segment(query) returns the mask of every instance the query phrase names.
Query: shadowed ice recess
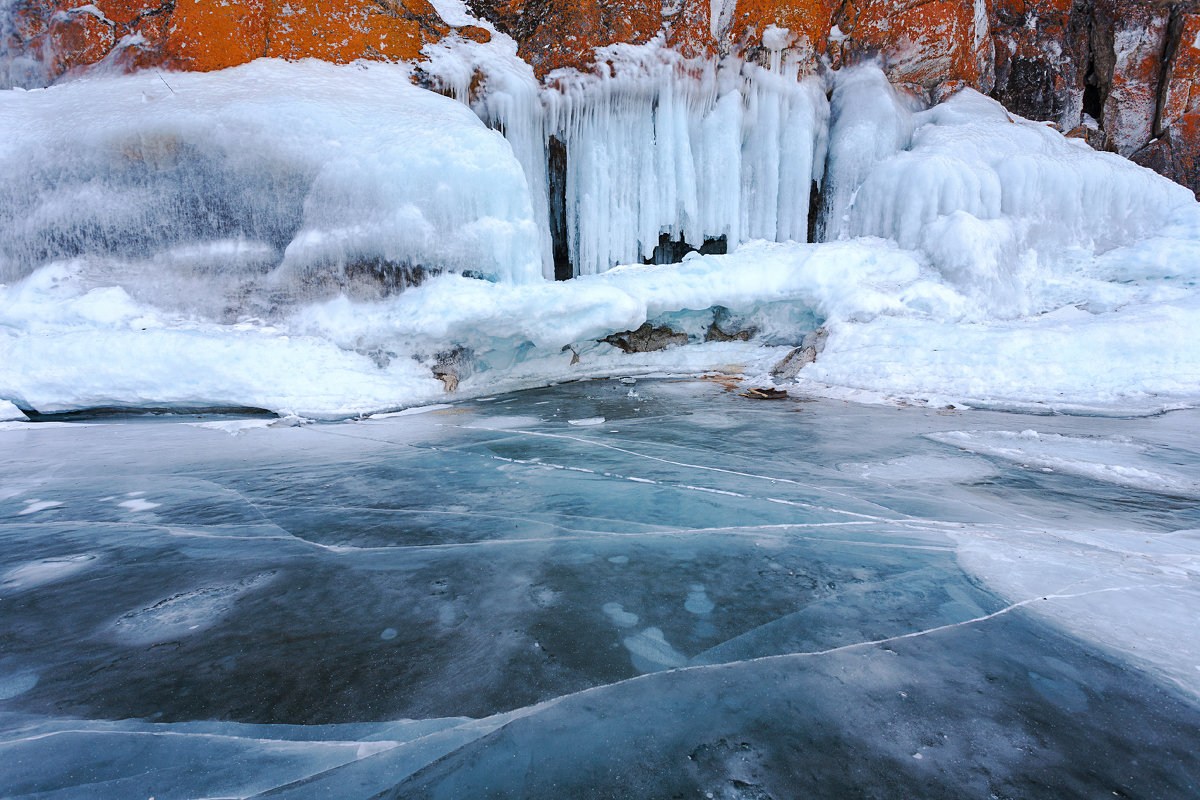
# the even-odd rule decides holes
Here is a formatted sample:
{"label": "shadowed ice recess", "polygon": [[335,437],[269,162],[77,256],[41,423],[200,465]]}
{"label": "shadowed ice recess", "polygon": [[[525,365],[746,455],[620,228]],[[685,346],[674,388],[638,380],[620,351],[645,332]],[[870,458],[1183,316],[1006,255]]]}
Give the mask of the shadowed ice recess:
{"label": "shadowed ice recess", "polygon": [[359,421],[279,427],[268,418],[109,418],[0,425],[7,477],[0,492],[0,782],[4,796],[49,798],[330,797],[734,798],[1195,796],[1200,778],[1200,532],[1195,477],[1200,456],[1196,411],[1123,419],[745,399],[707,381],[587,381]]}

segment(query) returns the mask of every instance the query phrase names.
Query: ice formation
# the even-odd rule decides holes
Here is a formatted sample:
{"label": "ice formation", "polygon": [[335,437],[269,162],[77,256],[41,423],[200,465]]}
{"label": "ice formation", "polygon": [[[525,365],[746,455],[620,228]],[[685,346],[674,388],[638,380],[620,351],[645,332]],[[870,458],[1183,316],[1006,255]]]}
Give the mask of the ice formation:
{"label": "ice formation", "polygon": [[715,65],[710,62],[687,62],[667,49],[615,45],[601,53],[612,69],[592,74],[565,72],[550,77],[557,89],[546,93],[548,129],[560,135],[566,151],[565,207],[570,259],[581,275],[651,258],[662,235],[698,246],[706,240],[724,237],[731,246],[753,239],[806,241],[811,184],[823,173],[828,109],[822,81],[813,77],[802,81],[749,64]]}
{"label": "ice formation", "polygon": [[[29,132],[0,146],[0,398],[26,411],[52,412],[99,406],[250,406],[317,417],[342,417],[430,402],[449,389],[465,395],[584,377],[738,368],[758,380],[820,325],[828,336],[822,354],[798,376],[809,392],[1025,408],[1159,410],[1200,401],[1200,357],[1174,342],[1200,333],[1200,207],[1187,190],[1133,164],[1006,112],[999,104],[967,89],[931,109],[893,89],[874,66],[841,70],[825,83],[788,67],[690,61],[657,44],[608,48],[594,73],[558,73],[542,88],[504,36],[485,44],[452,39],[430,48],[419,79],[462,102],[412,86],[407,68],[262,61],[223,72],[98,78],[0,95],[4,125]],[[650,323],[687,336],[689,345],[627,355],[601,339]],[[643,266],[664,239],[699,245],[723,237],[729,254],[687,254],[680,263]],[[549,281],[564,258],[581,278]]]}
{"label": "ice formation", "polygon": [[71,82],[45,90],[0,92],[0,125],[23,134],[0,142],[6,177],[0,188],[0,280],[13,281],[49,262],[84,258],[93,272],[120,271],[119,280],[143,278],[161,295],[164,281],[175,281],[190,306],[201,284],[226,289],[237,281],[273,270],[272,280],[287,288],[375,270],[420,268],[475,272],[513,283],[537,278],[536,229],[524,175],[506,143],[461,105],[411,85],[406,67],[374,64],[342,68],[313,61],[294,64],[264,60],[212,74],[142,74]]}

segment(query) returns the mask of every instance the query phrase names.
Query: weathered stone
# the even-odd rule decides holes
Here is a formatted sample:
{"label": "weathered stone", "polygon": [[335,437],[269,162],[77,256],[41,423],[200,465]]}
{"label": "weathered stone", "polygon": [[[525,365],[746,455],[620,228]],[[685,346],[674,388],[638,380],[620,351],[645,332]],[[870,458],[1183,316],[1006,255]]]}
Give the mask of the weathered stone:
{"label": "weathered stone", "polygon": [[962,80],[985,90],[991,89],[992,47],[988,18],[982,3],[971,4],[955,0],[847,0],[833,19],[847,39],[842,43],[843,60],[849,63],[867,58],[882,57],[884,68],[891,82],[910,85],[929,90],[948,80]]}
{"label": "weathered stone", "polygon": [[754,388],[750,388],[745,392],[741,393],[741,396],[753,399],[762,399],[767,400],[784,399],[788,397],[787,391],[768,387],[758,387]]}
{"label": "weathered stone", "polygon": [[103,58],[115,44],[116,36],[113,26],[90,7],[84,7],[58,13],[52,16],[46,35],[46,48],[54,72],[60,74],[76,67],[91,64]]}
{"label": "weathered stone", "polygon": [[469,0],[469,6],[476,15],[491,22],[518,42],[518,56],[530,63],[540,77],[557,68],[571,67],[587,70],[594,61],[594,48],[622,42],[641,44],[649,41],[661,31],[663,20],[663,5],[635,0],[616,0],[609,2],[593,0]]}
{"label": "weathered stone", "polygon": [[687,343],[687,334],[675,331],[667,326],[653,326],[650,322],[646,322],[636,330],[615,333],[597,341],[610,344],[620,349],[626,353],[640,353],[661,350],[673,345],[682,345]]}
{"label": "weathered stone", "polygon": [[713,341],[717,342],[748,341],[756,332],[754,328],[739,330],[727,334],[715,321],[711,323],[706,332],[704,341],[709,342]]}
{"label": "weathered stone", "polygon": [[1133,160],[1162,174],[1189,188],[1200,197],[1200,113],[1190,113],[1179,116],[1160,137],[1132,156]]}
{"label": "weathered stone", "polygon": [[[1034,119],[1055,121],[1063,131],[1079,126],[1085,107],[1085,93],[1089,72],[1091,10],[1085,4],[1067,0],[994,0],[991,9],[991,30],[994,43],[995,81],[992,94],[1014,113]],[[1101,112],[1098,86],[1092,86],[1096,95],[1094,108],[1087,112],[1098,119]]]}
{"label": "weathered stone", "polygon": [[1166,46],[1169,15],[1167,8],[1147,3],[1134,3],[1127,0],[1097,0],[1092,38],[1096,74],[1104,96],[1101,122],[1106,134],[1106,147],[1127,156],[1143,147],[1152,137],[1157,110],[1159,82],[1163,72],[1163,56]]}
{"label": "weathered stone", "polygon": [[828,336],[828,330],[822,325],[805,335],[801,343],[801,347],[812,347],[816,354],[823,352]]}
{"label": "weathered stone", "polygon": [[579,363],[580,359],[577,351],[569,345],[564,345],[559,352],[570,352],[571,356],[570,365],[572,366]]}
{"label": "weathered stone", "polygon": [[770,374],[777,380],[791,380],[795,378],[803,367],[815,361],[817,356],[816,348],[812,345],[796,347],[791,351],[772,368]]}
{"label": "weathered stone", "polygon": [[1169,59],[1163,85],[1162,101],[1155,133],[1161,134],[1184,114],[1200,111],[1200,14],[1183,14],[1173,21],[1170,37],[1172,46],[1169,51]]}
{"label": "weathered stone", "polygon": [[763,45],[763,35],[771,25],[788,30],[788,49],[797,55],[806,72],[816,68],[817,59],[828,54],[833,13],[840,4],[829,0],[741,0],[727,5],[736,6],[731,15],[728,28],[722,32],[722,38],[728,45],[745,44]]}
{"label": "weathered stone", "polygon": [[729,311],[725,308],[718,306],[714,312],[713,320],[706,331],[705,338],[706,342],[714,341],[718,342],[747,341],[758,332],[754,327],[727,332],[722,326],[728,324]]}
{"label": "weathered stone", "polygon": [[1089,122],[1084,124],[1079,125],[1064,134],[1066,137],[1083,139],[1094,150],[1103,150],[1105,145],[1106,139],[1105,132],[1096,125]]}
{"label": "weathered stone", "polygon": [[468,349],[457,345],[451,350],[439,353],[435,357],[435,363],[432,369],[433,375],[442,381],[446,392],[453,392],[457,390],[460,381],[470,376],[473,370],[473,353]]}

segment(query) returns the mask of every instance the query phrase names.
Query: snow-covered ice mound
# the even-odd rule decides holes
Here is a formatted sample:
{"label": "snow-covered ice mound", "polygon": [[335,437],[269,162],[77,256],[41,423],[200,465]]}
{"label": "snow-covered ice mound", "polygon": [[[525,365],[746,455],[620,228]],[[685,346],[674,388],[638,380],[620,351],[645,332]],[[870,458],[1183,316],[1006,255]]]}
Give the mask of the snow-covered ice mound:
{"label": "snow-covered ice mound", "polygon": [[177,301],[193,309],[205,295],[229,291],[236,281],[276,269],[281,290],[324,279],[324,273],[397,267],[471,271],[518,283],[541,275],[537,235],[523,173],[506,142],[461,104],[413,86],[403,66],[380,64],[340,67],[311,60],[299,63],[263,59],[237,68],[207,74],[144,72],[129,76],[80,80],[42,90],[0,92],[0,127],[22,135],[4,137],[0,149],[5,176],[0,183],[0,280],[15,280],[52,261],[84,259],[99,282],[110,274],[161,303],[172,289]]}

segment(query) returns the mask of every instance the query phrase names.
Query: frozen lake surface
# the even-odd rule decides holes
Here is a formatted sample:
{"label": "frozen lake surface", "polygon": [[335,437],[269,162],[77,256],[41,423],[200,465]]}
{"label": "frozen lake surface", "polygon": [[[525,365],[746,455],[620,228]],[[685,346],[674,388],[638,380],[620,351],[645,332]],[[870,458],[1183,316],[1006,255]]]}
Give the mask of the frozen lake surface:
{"label": "frozen lake surface", "polygon": [[1200,788],[1200,412],[1123,419],[745,399],[712,382],[611,380],[578,383],[351,422],[269,427],[270,419],[171,416],[0,424],[0,795],[51,798],[416,797],[893,798],[1197,797]]}

